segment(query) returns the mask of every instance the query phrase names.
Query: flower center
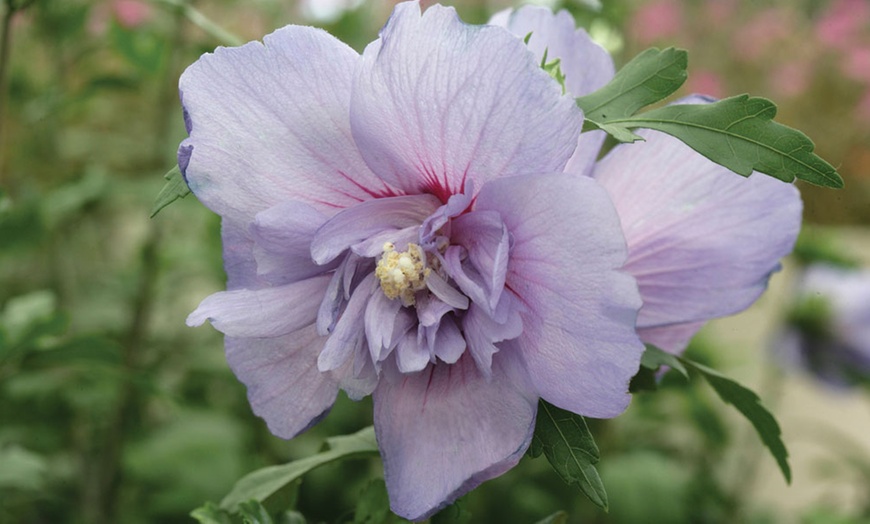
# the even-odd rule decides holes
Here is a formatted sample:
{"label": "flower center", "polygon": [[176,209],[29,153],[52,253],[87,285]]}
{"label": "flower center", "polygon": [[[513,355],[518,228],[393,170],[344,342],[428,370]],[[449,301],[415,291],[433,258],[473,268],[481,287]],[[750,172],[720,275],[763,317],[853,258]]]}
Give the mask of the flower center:
{"label": "flower center", "polygon": [[426,288],[426,279],[431,270],[426,266],[424,252],[417,244],[409,243],[407,251],[397,252],[393,243],[387,241],[383,247],[383,253],[376,267],[375,273],[379,280],[382,289],[386,297],[390,299],[400,298],[404,306],[409,307],[415,305],[415,293]]}

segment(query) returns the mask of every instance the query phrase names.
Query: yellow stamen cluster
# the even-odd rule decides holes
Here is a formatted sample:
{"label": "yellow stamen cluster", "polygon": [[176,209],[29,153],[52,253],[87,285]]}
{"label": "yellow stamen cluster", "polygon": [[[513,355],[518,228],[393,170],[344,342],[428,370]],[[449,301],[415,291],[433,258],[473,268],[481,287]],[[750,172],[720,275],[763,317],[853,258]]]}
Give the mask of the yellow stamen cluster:
{"label": "yellow stamen cluster", "polygon": [[417,244],[409,243],[407,251],[397,252],[393,243],[388,242],[383,245],[383,254],[376,267],[375,274],[379,278],[381,287],[386,297],[390,299],[400,298],[404,306],[409,307],[415,305],[415,293],[426,288],[425,280],[431,271],[424,262],[424,252]]}

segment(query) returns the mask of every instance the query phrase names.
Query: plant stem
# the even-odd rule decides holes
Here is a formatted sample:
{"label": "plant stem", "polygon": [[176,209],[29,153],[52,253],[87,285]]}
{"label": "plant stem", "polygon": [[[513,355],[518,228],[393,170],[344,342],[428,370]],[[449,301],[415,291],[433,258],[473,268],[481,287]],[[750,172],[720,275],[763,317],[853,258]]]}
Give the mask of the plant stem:
{"label": "plant stem", "polygon": [[0,186],[4,185],[4,178],[5,150],[3,136],[3,130],[5,119],[5,104],[7,95],[6,90],[6,80],[11,44],[11,26],[12,19],[17,10],[12,0],[7,0],[2,21],[2,35],[0,35]]}

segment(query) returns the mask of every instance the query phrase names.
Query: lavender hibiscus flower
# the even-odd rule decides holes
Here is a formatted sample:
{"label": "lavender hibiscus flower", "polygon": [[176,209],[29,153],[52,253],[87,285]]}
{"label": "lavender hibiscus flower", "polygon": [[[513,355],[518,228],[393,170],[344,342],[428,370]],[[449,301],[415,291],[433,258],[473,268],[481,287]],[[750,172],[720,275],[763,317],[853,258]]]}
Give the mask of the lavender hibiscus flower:
{"label": "lavender hibiscus flower", "polygon": [[807,370],[824,383],[836,387],[841,387],[870,382],[870,271],[839,268],[819,264],[808,267],[797,283],[796,305],[788,325],[779,335],[774,345],[775,354],[784,362]]}
{"label": "lavender hibiscus flower", "polygon": [[205,55],[182,75],[180,87],[189,136],[179,147],[179,164],[193,194],[221,217],[228,290],[206,298],[187,320],[193,326],[208,320],[225,335],[229,365],[248,388],[250,403],[275,434],[289,439],[314,424],[330,409],[340,388],[353,398],[373,395],[375,428],[393,511],[409,519],[423,519],[478,484],[513,468],[530,444],[539,397],[570,411],[593,417],[613,417],[629,404],[628,383],[637,370],[643,347],[634,329],[640,299],[635,280],[619,271],[628,256],[619,218],[606,191],[592,178],[563,172],[577,145],[583,115],[522,42],[500,27],[464,25],[452,9],[434,5],[422,13],[417,2],[399,4],[381,34],[361,55],[319,29],[288,26],[254,43]]}
{"label": "lavender hibiscus flower", "polygon": [[[643,303],[636,326],[643,341],[674,353],[681,352],[700,327],[710,319],[737,313],[752,304],[763,292],[772,273],[780,269],[779,259],[791,252],[800,229],[802,209],[800,194],[794,186],[758,173],[746,179],[702,157],[680,141],[657,131],[645,130],[638,132],[646,141],[614,147],[601,161],[596,160],[605,135],[601,131],[581,134],[576,151],[568,163],[565,171],[590,176],[604,186],[617,208],[629,249],[625,270],[637,279]],[[583,29],[576,29],[573,18],[565,11],[555,14],[545,8],[531,6],[497,13],[489,23],[503,26],[521,39],[531,33],[528,44],[540,61],[546,49],[548,59],[560,59],[567,90],[574,96],[584,96],[607,84],[615,72],[609,53],[591,41]],[[698,95],[682,99],[679,103],[708,103],[713,100]]]}

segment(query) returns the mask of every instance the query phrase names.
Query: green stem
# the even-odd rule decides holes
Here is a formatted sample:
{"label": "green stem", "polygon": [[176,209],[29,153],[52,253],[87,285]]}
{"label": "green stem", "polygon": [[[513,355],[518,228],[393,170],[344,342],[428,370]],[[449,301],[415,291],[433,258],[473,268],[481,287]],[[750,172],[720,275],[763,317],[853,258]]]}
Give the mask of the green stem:
{"label": "green stem", "polygon": [[17,10],[12,0],[7,0],[2,22],[2,36],[0,36],[0,185],[3,185],[4,177],[5,150],[3,136],[3,125],[5,121],[6,81],[11,44],[11,25],[12,19]]}
{"label": "green stem", "polygon": [[220,26],[191,5],[188,0],[149,0],[153,3],[162,5],[177,10],[192,23],[222,44],[230,46],[239,46],[244,44],[244,40]]}

